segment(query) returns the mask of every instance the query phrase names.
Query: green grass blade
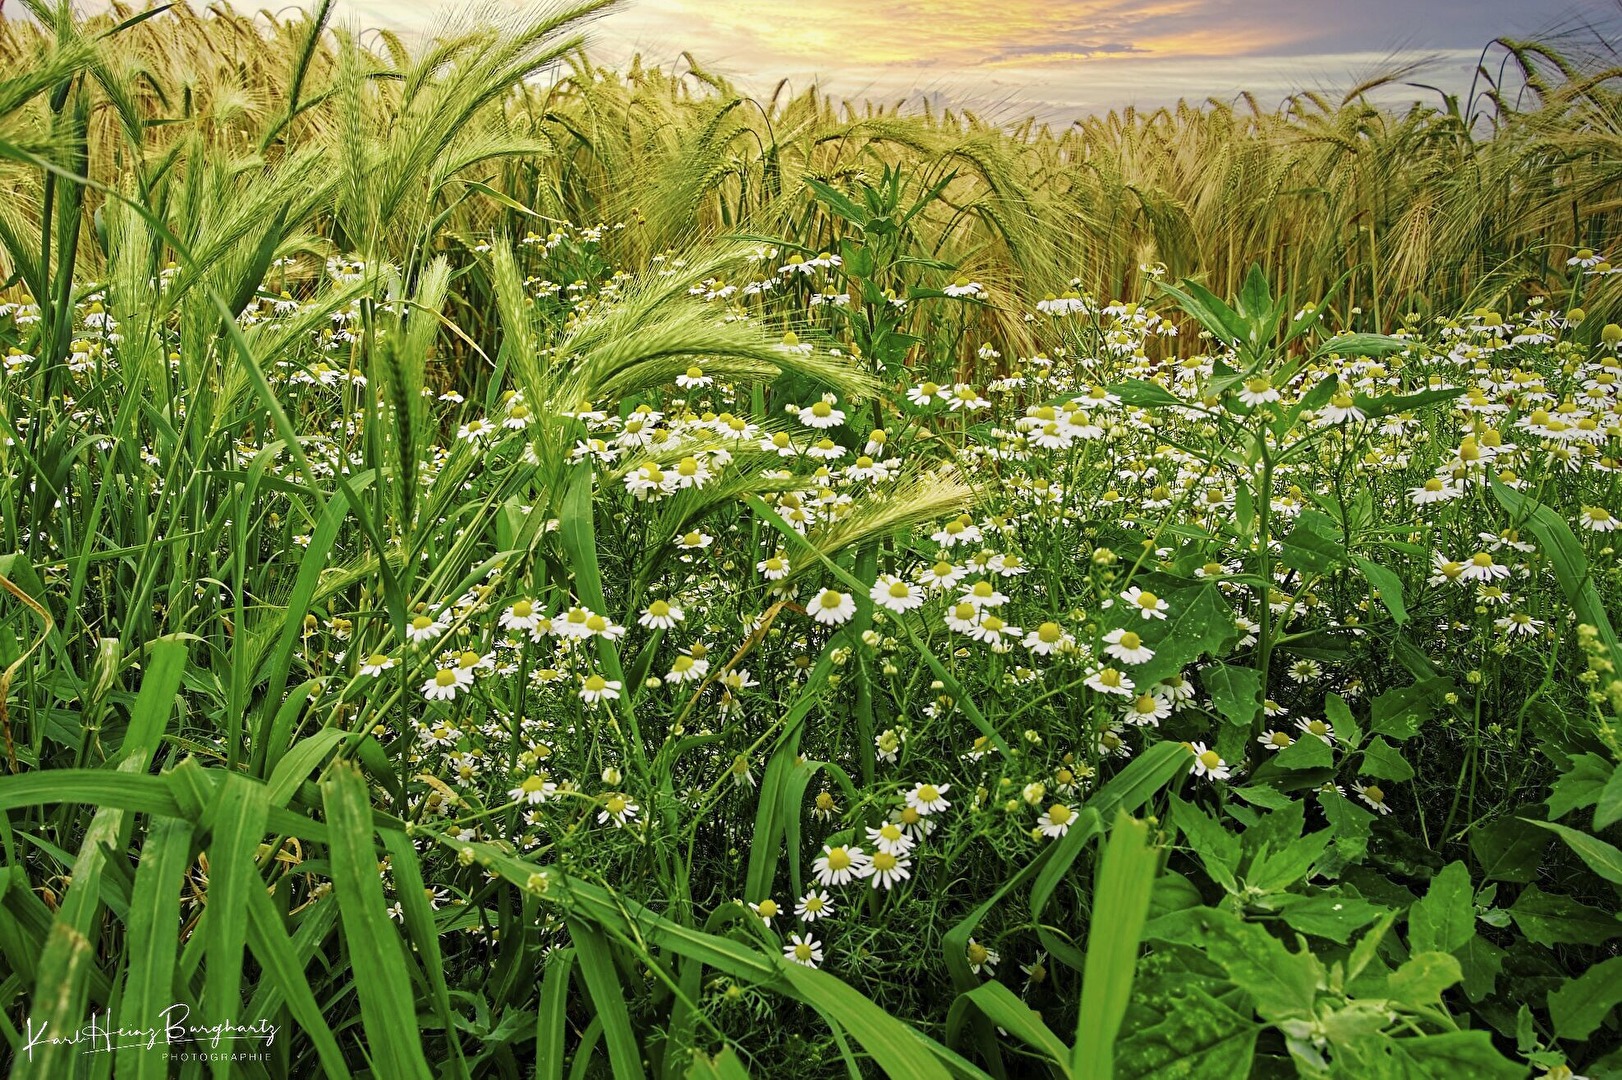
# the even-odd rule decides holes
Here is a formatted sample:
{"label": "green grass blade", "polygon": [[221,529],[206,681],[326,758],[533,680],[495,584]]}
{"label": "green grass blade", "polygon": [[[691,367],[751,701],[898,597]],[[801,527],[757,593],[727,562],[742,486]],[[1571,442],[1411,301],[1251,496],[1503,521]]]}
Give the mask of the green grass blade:
{"label": "green grass blade", "polygon": [[[193,823],[173,817],[154,817],[142,848],[128,917],[128,963],[122,1004],[126,1015],[141,1018],[143,1023],[155,1022],[162,1011],[174,1004],[174,975],[179,943],[181,884],[190,861]],[[167,1063],[162,1056],[132,1046],[119,1049],[117,1060],[118,1073],[144,1080],[167,1077]]]}
{"label": "green grass blade", "polygon": [[[219,785],[217,799],[209,816],[212,838],[209,847],[209,880],[205,978],[202,1007],[205,1023],[243,1022],[241,982],[247,933],[247,908],[249,892],[264,890],[256,860],[258,849],[268,824],[268,790],[260,783],[236,774],[227,774]],[[226,1058],[213,1061],[215,1076],[228,1075],[231,1062]]]}
{"label": "green grass blade", "polygon": [[1159,850],[1151,845],[1149,824],[1131,817],[1124,811],[1119,811],[1103,854],[1094,895],[1072,1066],[1075,1075],[1082,1080],[1112,1080],[1114,1072],[1114,1047],[1131,993],[1143,927],[1160,858]]}
{"label": "green grass blade", "polygon": [[330,830],[333,888],[338,903],[368,1046],[379,1075],[410,1080],[426,1080],[431,1075],[423,1054],[399,931],[389,918],[378,871],[369,794],[360,770],[346,761],[333,764],[321,786]]}
{"label": "green grass blade", "polygon": [[581,972],[585,980],[598,1019],[602,1021],[611,1067],[616,1078],[639,1078],[645,1076],[640,1048],[633,1029],[608,939],[600,930],[582,921],[570,920],[569,931],[575,946]]}
{"label": "green grass blade", "polygon": [[575,964],[575,951],[571,948],[559,948],[548,955],[541,984],[537,1014],[535,1080],[562,1080],[564,1063],[564,1043],[566,1032],[569,978]]}

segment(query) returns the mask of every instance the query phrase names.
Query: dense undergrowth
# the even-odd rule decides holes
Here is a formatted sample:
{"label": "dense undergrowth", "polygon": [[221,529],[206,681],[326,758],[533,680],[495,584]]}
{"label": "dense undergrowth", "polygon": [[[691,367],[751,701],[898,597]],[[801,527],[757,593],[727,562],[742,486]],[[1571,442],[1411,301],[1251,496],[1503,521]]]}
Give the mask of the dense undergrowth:
{"label": "dense undergrowth", "polygon": [[[0,22],[0,157],[17,197],[1,205],[0,404],[0,1016],[15,1075],[522,1075],[1605,1076],[1620,1072],[1618,638],[1622,329],[1614,324],[1612,80],[1536,46],[1512,46],[1534,104],[1388,111],[1303,97],[1278,115],[1214,106],[1008,132],[963,116],[843,115],[818,96],[746,104],[719,79],[600,71],[575,52],[583,10],[421,47],[368,50],[315,19],[260,27],[230,13],[85,20],[36,4],[43,29]],[[162,1016],[179,1006],[195,1025],[261,1025],[205,1061],[210,1036],[165,1047]],[[69,1039],[91,1019],[156,1036]]]}

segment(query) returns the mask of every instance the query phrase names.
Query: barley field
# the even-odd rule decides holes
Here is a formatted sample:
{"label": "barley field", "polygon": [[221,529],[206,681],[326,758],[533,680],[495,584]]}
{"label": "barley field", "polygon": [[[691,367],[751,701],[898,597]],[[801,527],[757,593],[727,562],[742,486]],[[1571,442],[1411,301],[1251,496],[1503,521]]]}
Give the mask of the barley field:
{"label": "barley field", "polygon": [[1622,1077],[1622,640],[1622,260],[1622,76],[1540,42],[1495,41],[1475,93],[1391,109],[1372,83],[1265,107],[1251,99],[1011,126],[959,110],[848,104],[815,90],[751,97],[700,65],[603,67],[582,47],[600,2],[426,40],[350,32],[332,14],[120,7],[96,14],[35,0],[0,19],[0,1058],[13,1077],[594,1077],[1539,1078]]}

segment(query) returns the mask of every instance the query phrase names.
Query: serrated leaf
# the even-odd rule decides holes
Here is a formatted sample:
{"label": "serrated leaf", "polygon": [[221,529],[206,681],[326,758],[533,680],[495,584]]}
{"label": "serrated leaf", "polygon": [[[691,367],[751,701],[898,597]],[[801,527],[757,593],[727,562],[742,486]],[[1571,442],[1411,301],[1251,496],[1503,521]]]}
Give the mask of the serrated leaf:
{"label": "serrated leaf", "polygon": [[1453,689],[1452,681],[1444,677],[1437,677],[1384,693],[1375,698],[1371,704],[1370,731],[1375,734],[1382,734],[1399,741],[1412,737],[1417,732],[1419,723],[1428,717],[1435,706],[1445,694]]}
{"label": "serrated leaf", "polygon": [[1218,1076],[1238,1077],[1250,1074],[1259,1025],[1196,986],[1182,986],[1171,991],[1171,1000],[1155,1004],[1160,1020],[1150,1026],[1138,1028],[1120,1042],[1116,1059],[1116,1075],[1141,1080],[1180,1080],[1191,1077]]}
{"label": "serrated leaf", "polygon": [[1601,792],[1595,805],[1593,827],[1595,831],[1603,830],[1622,818],[1622,771],[1614,771]]}
{"label": "serrated leaf", "polygon": [[1522,883],[1532,882],[1536,876],[1541,854],[1550,842],[1546,833],[1530,828],[1517,817],[1506,817],[1472,829],[1470,835],[1470,847],[1481,868],[1483,880]]}
{"label": "serrated leaf", "polygon": [[1383,737],[1376,736],[1365,748],[1359,771],[1364,775],[1401,782],[1413,779],[1414,770],[1394,747],[1387,743]]}
{"label": "serrated leaf", "polygon": [[1262,686],[1260,673],[1251,668],[1226,665],[1219,662],[1200,669],[1200,679],[1218,713],[1231,724],[1249,727],[1262,706]]}
{"label": "serrated leaf", "polygon": [[1415,953],[1428,951],[1451,952],[1463,946],[1475,932],[1474,896],[1467,868],[1463,862],[1456,861],[1449,864],[1433,877],[1426,895],[1411,907],[1408,920],[1410,950]]}
{"label": "serrated leaf", "polygon": [[1459,960],[1449,952],[1426,951],[1415,953],[1388,977],[1388,994],[1393,999],[1413,1010],[1438,1005],[1443,991],[1463,980],[1463,974]]}
{"label": "serrated leaf", "polygon": [[1272,903],[1279,906],[1280,916],[1292,929],[1347,945],[1353,933],[1377,919],[1388,910],[1362,898],[1326,890],[1303,895],[1292,894],[1272,898]]}
{"label": "serrated leaf", "polygon": [[1396,573],[1365,557],[1357,557],[1355,561],[1371,588],[1377,591],[1379,600],[1391,615],[1394,622],[1400,626],[1410,620],[1405,603],[1401,579]]}
{"label": "serrated leaf", "polygon": [[1622,884],[1622,852],[1612,845],[1582,832],[1552,822],[1531,822],[1536,825],[1555,833],[1563,839],[1596,874],[1613,883]]}
{"label": "serrated leaf", "polygon": [[1552,785],[1547,804],[1550,819],[1557,820],[1574,810],[1596,805],[1615,774],[1613,765],[1606,759],[1594,753],[1585,753],[1571,757],[1568,767]]}
{"label": "serrated leaf", "polygon": [[1598,1029],[1615,1006],[1622,1001],[1622,957],[1613,957],[1592,967],[1548,995],[1549,1014],[1557,1035],[1563,1039],[1586,1040]]}
{"label": "serrated leaf", "polygon": [[1327,768],[1333,766],[1333,755],[1331,749],[1318,738],[1311,736],[1305,736],[1295,740],[1291,745],[1277,752],[1270,760],[1279,768],[1289,770],[1299,770],[1319,768]]}
{"label": "serrated leaf", "polygon": [[1516,925],[1529,942],[1548,947],[1560,944],[1598,945],[1622,934],[1622,921],[1607,912],[1562,895],[1546,893],[1534,884],[1527,886],[1508,910]]}
{"label": "serrated leaf", "polygon": [[1284,565],[1303,572],[1319,575],[1327,574],[1346,563],[1348,558],[1346,549],[1340,538],[1340,530],[1333,520],[1323,513],[1304,509],[1297,518],[1294,528],[1282,540],[1280,560]]}

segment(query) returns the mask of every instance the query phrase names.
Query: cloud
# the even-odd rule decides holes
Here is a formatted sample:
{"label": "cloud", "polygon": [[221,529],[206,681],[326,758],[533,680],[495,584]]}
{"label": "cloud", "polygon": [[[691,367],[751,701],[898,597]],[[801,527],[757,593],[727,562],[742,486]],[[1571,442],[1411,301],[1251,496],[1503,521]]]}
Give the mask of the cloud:
{"label": "cloud", "polygon": [[[1481,48],[1496,35],[1533,37],[1595,21],[1617,25],[1609,0],[730,0],[628,0],[588,25],[591,49],[610,65],[640,54],[646,64],[677,65],[684,51],[748,89],[769,93],[780,78],[799,88],[814,84],[837,96],[894,101],[923,95],[1016,120],[1027,111],[1053,120],[1128,105],[1151,106],[1252,92],[1267,102],[1304,88],[1335,91],[1419,57],[1431,58],[1422,79],[1453,91],[1465,88]],[[465,26],[478,10],[521,15],[556,6],[539,0],[338,0],[339,21],[427,35],[448,21]],[[1429,96],[1429,92],[1398,88],[1388,100]]]}

